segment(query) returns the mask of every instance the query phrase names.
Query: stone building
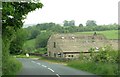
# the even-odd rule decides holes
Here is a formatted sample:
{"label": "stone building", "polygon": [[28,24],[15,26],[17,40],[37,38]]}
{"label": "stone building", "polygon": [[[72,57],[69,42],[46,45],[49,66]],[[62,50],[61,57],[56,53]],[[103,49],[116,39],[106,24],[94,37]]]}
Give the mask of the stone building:
{"label": "stone building", "polygon": [[85,53],[83,54],[90,53],[87,51],[91,48],[96,48],[96,52],[100,47],[106,46],[104,45],[108,44],[108,41],[103,37],[105,36],[99,35],[84,35],[80,34],[82,35],[78,34],[55,34],[51,36],[48,41],[47,48],[47,52],[48,56],[52,57],[56,57],[59,58],[57,57],[66,58],[78,58],[80,55],[80,53]]}

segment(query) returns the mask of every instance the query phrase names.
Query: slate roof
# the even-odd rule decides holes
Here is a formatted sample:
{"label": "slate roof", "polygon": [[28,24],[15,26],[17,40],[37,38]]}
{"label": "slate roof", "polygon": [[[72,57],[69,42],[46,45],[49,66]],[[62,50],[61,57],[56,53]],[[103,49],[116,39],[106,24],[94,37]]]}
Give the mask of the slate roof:
{"label": "slate roof", "polygon": [[104,36],[100,35],[96,35],[94,38],[94,42],[92,38],[94,37],[92,36],[94,35],[86,35],[72,34],[55,34],[51,36],[49,40],[51,39],[55,39],[53,41],[57,43],[55,44],[59,46],[59,49],[61,49],[61,51],[66,52],[81,52],[79,51],[87,52],[88,50],[89,49],[95,47],[93,48],[98,47],[99,48],[100,47],[104,45],[106,45],[104,44],[108,41],[105,42],[104,40],[105,40]]}

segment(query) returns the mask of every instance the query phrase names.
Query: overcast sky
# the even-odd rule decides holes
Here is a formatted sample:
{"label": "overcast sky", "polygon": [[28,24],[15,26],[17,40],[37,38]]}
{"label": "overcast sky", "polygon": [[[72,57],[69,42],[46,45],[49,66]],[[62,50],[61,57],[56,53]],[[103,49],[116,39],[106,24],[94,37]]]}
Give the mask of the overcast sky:
{"label": "overcast sky", "polygon": [[66,20],[75,20],[75,24],[78,25],[79,25],[81,22],[84,26],[87,20],[95,20],[97,24],[101,25],[103,24],[107,24],[118,23],[118,4],[119,0],[41,0],[41,1],[43,4],[44,5],[43,8],[38,10],[38,9],[32,12],[31,12],[28,14],[24,24],[26,25],[27,24],[35,24],[49,22],[54,22],[59,24],[63,24],[63,21]]}

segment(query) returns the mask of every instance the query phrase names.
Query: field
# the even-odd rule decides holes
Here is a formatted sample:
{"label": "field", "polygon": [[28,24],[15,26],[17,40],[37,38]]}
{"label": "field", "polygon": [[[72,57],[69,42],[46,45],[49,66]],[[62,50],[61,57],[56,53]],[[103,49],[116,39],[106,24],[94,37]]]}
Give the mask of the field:
{"label": "field", "polygon": [[[109,30],[107,31],[96,31],[97,34],[102,34],[108,39],[118,39],[118,30]],[[78,32],[74,34],[94,34],[95,31],[90,31],[92,32]]]}
{"label": "field", "polygon": [[35,46],[35,39],[31,39],[33,40],[29,40],[25,42],[24,47],[29,48],[27,47],[31,48],[34,48]]}

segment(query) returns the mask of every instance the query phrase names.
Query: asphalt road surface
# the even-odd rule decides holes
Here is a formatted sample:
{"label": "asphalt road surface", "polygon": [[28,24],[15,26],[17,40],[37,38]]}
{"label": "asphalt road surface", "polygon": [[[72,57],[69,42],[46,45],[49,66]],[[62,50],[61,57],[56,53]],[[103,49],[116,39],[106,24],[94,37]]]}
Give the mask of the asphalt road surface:
{"label": "asphalt road surface", "polygon": [[28,75],[31,76],[29,75],[33,75],[33,77],[35,77],[35,75],[39,77],[45,76],[48,77],[87,77],[85,76],[94,77],[98,77],[96,75],[83,71],[78,70],[64,65],[60,64],[51,63],[39,60],[30,59],[24,58],[18,58],[19,61],[22,62],[23,66],[22,70],[17,74],[20,75],[26,75],[26,76],[23,77],[25,77]]}

